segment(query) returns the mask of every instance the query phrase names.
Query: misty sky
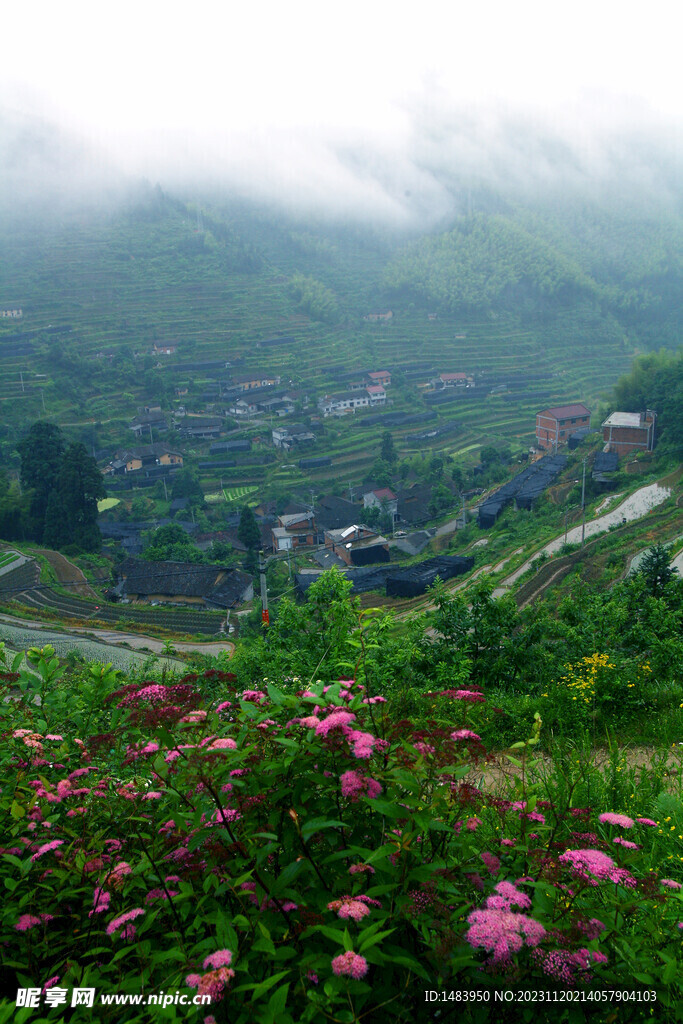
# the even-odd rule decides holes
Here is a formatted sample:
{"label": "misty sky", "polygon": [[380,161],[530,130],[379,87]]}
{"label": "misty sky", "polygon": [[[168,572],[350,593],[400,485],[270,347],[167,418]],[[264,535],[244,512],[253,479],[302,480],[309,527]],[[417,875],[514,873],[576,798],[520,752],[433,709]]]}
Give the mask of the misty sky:
{"label": "misty sky", "polygon": [[604,140],[633,128],[666,133],[680,151],[682,118],[676,4],[658,1],[636,8],[609,0],[564,4],[544,2],[388,2],[376,0],[219,3],[142,0],[107,3],[23,0],[3,12],[3,53],[0,68],[0,104],[14,116],[33,115],[66,127],[89,143],[98,160],[166,184],[194,178],[229,181],[264,194],[288,193],[304,203],[367,205],[391,215],[404,196],[423,195],[425,208],[440,203],[432,168],[451,161],[466,167],[501,161],[501,124],[517,117],[570,140],[580,160],[599,168]]}

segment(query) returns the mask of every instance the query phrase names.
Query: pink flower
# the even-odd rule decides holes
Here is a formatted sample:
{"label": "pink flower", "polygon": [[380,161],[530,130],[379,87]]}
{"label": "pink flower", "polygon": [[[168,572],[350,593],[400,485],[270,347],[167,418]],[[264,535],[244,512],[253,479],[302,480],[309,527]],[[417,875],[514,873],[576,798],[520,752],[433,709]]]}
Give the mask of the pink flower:
{"label": "pink flower", "polygon": [[223,997],[225,988],[231,977],[234,977],[235,972],[229,968],[224,966],[202,976],[197,987],[199,995],[209,995],[212,1002],[220,1001]]}
{"label": "pink flower", "polygon": [[226,737],[222,738],[216,739],[210,744],[209,749],[237,749],[237,744],[233,739]]}
{"label": "pink flower", "polygon": [[587,972],[591,966],[607,962],[607,957],[601,952],[588,950],[584,948],[572,953],[567,950],[554,950],[547,953],[539,950],[534,950],[533,957],[534,961],[542,967],[544,973],[567,986],[572,987],[577,983],[577,972],[581,972],[578,976],[584,980],[589,980],[590,976]]}
{"label": "pink flower", "polygon": [[660,879],[660,884],[661,884],[668,888],[676,890],[680,890],[682,884],[672,879],[666,879]]}
{"label": "pink flower", "polygon": [[315,715],[311,715],[306,717],[298,719],[292,720],[309,729],[315,729],[321,724],[321,720]]}
{"label": "pink flower", "polygon": [[522,914],[491,909],[473,911],[467,918],[470,927],[465,936],[466,941],[475,948],[482,948],[491,953],[493,963],[501,963],[510,959],[511,954],[518,951],[525,945],[535,947],[542,941],[546,933],[544,928],[539,922]]}
{"label": "pink flower", "polygon": [[215,969],[222,967],[228,967],[231,963],[233,954],[231,950],[227,949],[223,949],[215,952],[205,958],[203,965],[204,969],[211,967]]}
{"label": "pink flower", "polygon": [[367,759],[371,757],[376,741],[374,735],[356,730],[348,730],[346,733],[349,742],[352,746],[354,756],[359,759]]}
{"label": "pink flower", "polygon": [[599,815],[598,820],[604,824],[613,825],[624,828],[632,828],[634,825],[634,820],[626,815],[609,812],[604,813]]}
{"label": "pink flower", "polygon": [[368,906],[361,900],[350,897],[346,897],[342,899],[333,901],[328,904],[327,908],[336,912],[339,918],[359,921],[370,913]]}
{"label": "pink flower", "polygon": [[470,831],[474,831],[482,824],[481,819],[476,817],[468,818],[465,824],[465,828]]}
{"label": "pink flower", "polygon": [[267,701],[267,696],[263,691],[257,690],[245,690],[241,695],[241,700],[249,702],[253,702],[259,704]]}
{"label": "pink flower", "polygon": [[521,910],[527,910],[531,908],[531,900],[528,895],[517,889],[515,885],[507,881],[503,881],[496,884],[495,889],[497,896],[489,896],[485,902],[487,908],[507,911],[511,910],[514,905]]}
{"label": "pink flower", "polygon": [[357,979],[363,978],[368,973],[368,964],[365,958],[351,951],[348,951],[332,959],[331,964],[334,974],[338,976],[345,976]]}
{"label": "pink flower", "polygon": [[143,908],[135,908],[114,919],[107,925],[106,932],[107,935],[111,935],[128,922],[144,914],[145,912]]}
{"label": "pink flower", "polygon": [[466,741],[481,742],[480,736],[471,730],[467,729],[460,729],[450,734],[450,739],[457,741]]}
{"label": "pink flower", "polygon": [[316,735],[326,737],[333,729],[340,729],[356,719],[355,713],[342,710],[336,710],[331,713],[315,727]]}
{"label": "pink flower", "polygon": [[368,864],[358,863],[353,865],[349,868],[349,872],[351,875],[361,873],[366,873],[375,874],[375,868]]}
{"label": "pink flower", "polygon": [[480,858],[491,874],[495,874],[500,868],[501,863],[498,857],[486,851],[485,851],[480,854]]}
{"label": "pink flower", "polygon": [[355,771],[350,770],[340,775],[341,791],[342,795],[353,802],[357,802],[360,797],[365,794],[370,799],[376,799],[382,791],[381,785],[375,780],[367,776],[362,775]]}
{"label": "pink flower", "polygon": [[651,819],[647,818],[636,818],[635,821],[640,824],[651,827],[657,827],[657,822]]}
{"label": "pink flower", "polygon": [[94,891],[93,898],[93,908],[89,913],[90,918],[95,914],[101,913],[109,909],[111,897],[110,893],[97,886]]}
{"label": "pink flower", "polygon": [[189,987],[196,988],[199,984],[201,980],[201,975],[194,973],[186,976],[185,981]]}
{"label": "pink flower", "polygon": [[642,848],[641,846],[633,842],[627,840],[622,837],[618,836],[613,839],[613,843],[621,846],[627,849],[634,850],[638,850]]}
{"label": "pink flower", "polygon": [[29,914],[25,914],[20,916],[20,917],[15,925],[16,930],[24,932],[32,928],[41,923],[41,918],[37,916]]}
{"label": "pink flower", "polygon": [[584,921],[578,921],[576,924],[578,930],[590,941],[596,939],[605,929],[605,924],[599,920],[592,917],[590,920]]}
{"label": "pink flower", "polygon": [[143,800],[154,800],[161,799],[163,795],[160,791],[149,791],[143,796]]}
{"label": "pink flower", "polygon": [[41,857],[46,853],[51,851],[64,844],[64,840],[53,840],[39,847],[39,849],[32,855],[31,860],[35,861]]}
{"label": "pink flower", "polygon": [[481,692],[477,691],[464,690],[451,691],[444,691],[443,695],[447,695],[456,700],[473,703],[481,703],[485,702],[485,697]]}
{"label": "pink flower", "polygon": [[429,744],[422,742],[415,742],[414,745],[415,750],[423,756],[434,754],[436,752],[436,748]]}
{"label": "pink flower", "polygon": [[574,874],[596,887],[599,881],[606,880],[631,887],[635,886],[636,882],[632,875],[624,869],[618,868],[612,858],[600,851],[588,849],[581,850],[568,850],[559,857],[559,862],[570,867]]}
{"label": "pink flower", "polygon": [[42,988],[43,994],[47,990],[51,988],[60,980],[60,976],[56,975],[47,980],[44,984]]}

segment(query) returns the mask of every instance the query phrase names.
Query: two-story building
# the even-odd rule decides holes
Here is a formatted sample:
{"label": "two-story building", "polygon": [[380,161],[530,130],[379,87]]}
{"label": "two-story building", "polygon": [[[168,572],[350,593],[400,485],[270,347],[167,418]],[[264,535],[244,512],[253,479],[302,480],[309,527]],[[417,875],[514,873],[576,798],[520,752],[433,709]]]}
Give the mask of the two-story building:
{"label": "two-story building", "polygon": [[363,392],[346,392],[325,396],[318,401],[318,407],[323,416],[341,416],[354,413],[358,409],[367,408],[370,404],[370,397],[366,390]]}
{"label": "two-story building", "polygon": [[365,389],[369,397],[371,406],[373,407],[386,404],[386,392],[384,387],[380,385],[370,385]]}
{"label": "two-story building", "polygon": [[273,552],[292,550],[302,546],[315,546],[317,542],[317,531],[314,512],[302,512],[278,516],[278,526],[271,529]]}
{"label": "two-story building", "polygon": [[580,402],[566,405],[549,408],[536,414],[536,447],[545,450],[556,450],[561,445],[567,442],[571,434],[581,427],[588,427],[590,423],[590,410]]}
{"label": "two-story building", "polygon": [[391,374],[388,370],[371,371],[367,375],[368,380],[371,385],[380,385],[385,388],[391,385]]}
{"label": "two-story building", "polygon": [[398,516],[398,497],[388,488],[380,488],[363,493],[363,504],[364,508],[378,508],[385,510],[391,514],[393,522]]}
{"label": "two-story building", "polygon": [[621,456],[627,454],[653,450],[655,441],[655,429],[656,415],[651,409],[643,413],[621,412],[614,412],[606,419],[602,425],[605,450]]}

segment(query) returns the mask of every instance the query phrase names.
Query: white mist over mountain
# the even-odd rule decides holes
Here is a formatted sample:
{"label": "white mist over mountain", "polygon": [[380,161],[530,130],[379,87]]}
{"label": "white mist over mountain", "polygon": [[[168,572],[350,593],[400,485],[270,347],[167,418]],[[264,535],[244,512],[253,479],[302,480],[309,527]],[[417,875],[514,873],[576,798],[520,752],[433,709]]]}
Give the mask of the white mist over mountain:
{"label": "white mist over mountain", "polygon": [[467,199],[461,194],[463,181],[530,192],[568,187],[592,190],[623,188],[626,197],[644,189],[664,196],[677,184],[683,121],[679,98],[677,38],[666,21],[672,5],[658,2],[635,14],[616,4],[492,3],[466,10],[438,0],[420,5],[377,2],[336,5],[300,2],[217,7],[202,0],[190,6],[156,2],[95,5],[72,0],[52,5],[28,1],[5,14],[5,46],[0,74],[2,105],[0,164],[5,197],[89,192],[115,183],[118,175],[145,177],[168,188],[221,188],[306,211],[408,225],[439,220]]}

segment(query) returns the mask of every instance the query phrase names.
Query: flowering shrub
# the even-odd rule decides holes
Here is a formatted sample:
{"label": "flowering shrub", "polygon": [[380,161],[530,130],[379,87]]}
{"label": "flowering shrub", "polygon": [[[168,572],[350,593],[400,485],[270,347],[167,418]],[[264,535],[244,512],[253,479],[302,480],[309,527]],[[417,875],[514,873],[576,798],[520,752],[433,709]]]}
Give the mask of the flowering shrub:
{"label": "flowering shrub", "polygon": [[[3,743],[2,935],[8,992],[19,986],[92,986],[103,992],[150,992],[178,989],[212,996],[212,1017],[236,1024],[423,1020],[424,989],[618,987],[640,985],[657,990],[659,1006],[674,1006],[683,994],[677,962],[681,946],[681,895],[674,868],[663,879],[652,857],[657,821],[610,807],[575,807],[570,795],[556,802],[534,780],[534,753],[542,728],[537,716],[532,735],[509,756],[523,770],[507,796],[491,795],[471,784],[468,773],[487,764],[478,722],[487,709],[481,690],[458,688],[428,694],[420,726],[393,718],[380,698],[352,679],[285,692],[273,684],[240,692],[230,674],[211,671],[172,682],[130,682],[99,672],[98,731],[74,730],[65,694],[52,698],[61,683],[49,652],[41,652],[43,701],[23,700],[22,677],[10,679],[1,707]],[[96,1020],[149,1020],[136,1009],[101,1006]],[[555,1003],[551,1017],[537,1006],[536,1019],[566,1020],[564,1004]],[[75,1007],[69,1019],[93,1021],[92,1010]],[[509,1019],[491,1005],[497,1020]]]}

